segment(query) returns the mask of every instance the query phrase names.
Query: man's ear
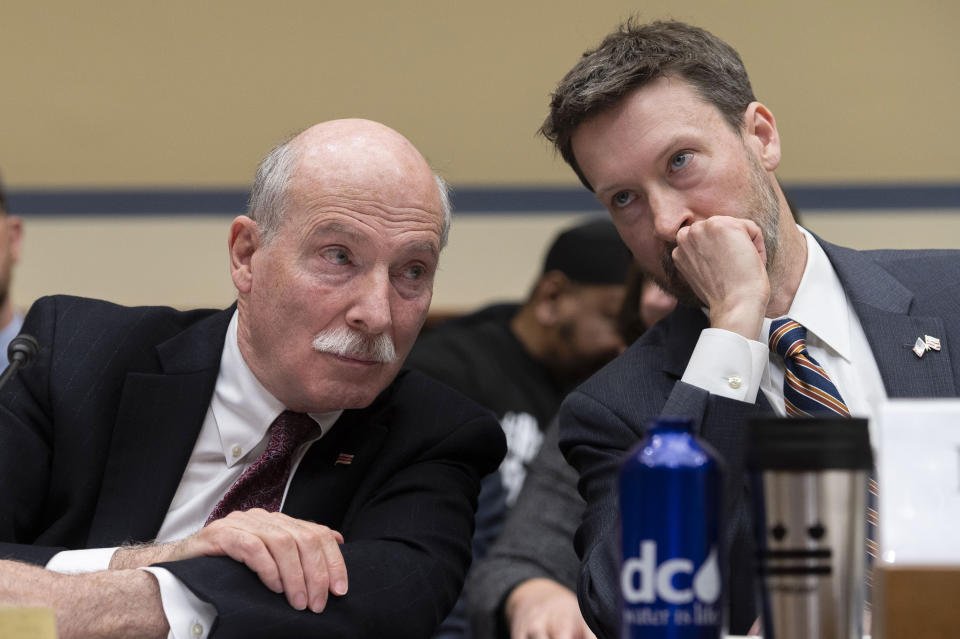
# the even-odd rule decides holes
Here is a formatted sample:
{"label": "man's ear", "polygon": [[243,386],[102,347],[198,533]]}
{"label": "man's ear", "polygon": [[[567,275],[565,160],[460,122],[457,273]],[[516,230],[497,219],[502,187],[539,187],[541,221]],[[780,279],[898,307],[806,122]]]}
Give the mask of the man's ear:
{"label": "man's ear", "polygon": [[744,115],[744,124],[746,136],[754,143],[751,147],[757,153],[762,167],[768,171],[774,171],[779,165],[781,158],[780,140],[774,116],[770,110],[760,102],[752,102],[747,108]]}
{"label": "man's ear", "polygon": [[262,244],[261,234],[257,223],[250,217],[242,215],[235,218],[231,225],[228,240],[231,276],[235,286],[239,293],[244,294],[249,293],[252,285],[252,259],[255,252]]}
{"label": "man's ear", "polygon": [[564,295],[569,291],[570,281],[562,272],[554,270],[543,274],[535,287],[532,300],[535,317],[542,326],[554,326],[561,320],[561,302]]}

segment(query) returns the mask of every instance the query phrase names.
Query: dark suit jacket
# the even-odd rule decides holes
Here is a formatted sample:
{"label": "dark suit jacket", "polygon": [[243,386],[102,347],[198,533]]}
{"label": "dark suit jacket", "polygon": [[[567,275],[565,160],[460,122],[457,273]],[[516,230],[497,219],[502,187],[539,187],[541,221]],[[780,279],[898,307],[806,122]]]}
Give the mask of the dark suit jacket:
{"label": "dark suit jacket", "polygon": [[[108,546],[152,539],[162,523],[205,416],[217,376],[224,338],[232,310],[180,312],[160,307],[124,308],[103,302],[69,297],[39,299],[23,325],[42,345],[38,358],[0,393],[0,556],[43,564],[59,550]],[[494,417],[471,401],[417,373],[404,371],[367,409],[345,411],[330,432],[309,449],[290,485],[283,512],[341,530],[350,590],[346,597],[332,598],[323,614],[294,611],[281,595],[271,593],[247,567],[228,558],[200,558],[164,564],[196,594],[216,607],[219,616],[212,636],[239,637],[427,637],[454,604],[469,564],[473,514],[481,477],[496,468],[505,451],[504,437]],[[341,452],[355,455],[351,465],[333,464]]]}
{"label": "dark suit jacket", "polygon": [[[578,592],[585,618],[599,637],[617,637],[620,623],[618,612],[619,521],[616,480],[622,456],[642,439],[647,421],[661,415],[693,417],[701,436],[711,443],[726,461],[724,512],[726,524],[723,544],[727,560],[726,593],[730,605],[729,628],[733,634],[744,634],[755,618],[751,527],[748,490],[745,474],[745,419],[773,412],[762,392],[754,404],[725,399],[679,381],[701,332],[709,323],[700,309],[678,308],[623,354],[569,396],[561,409],[561,447],[569,462],[580,472],[579,490],[589,504],[576,540],[582,563]],[[855,251],[821,242],[855,310],[870,344],[889,397],[956,397],[960,378],[960,356],[952,357],[952,346],[960,342],[960,251]],[[941,338],[943,349],[918,359],[911,349],[917,337],[927,334]]]}

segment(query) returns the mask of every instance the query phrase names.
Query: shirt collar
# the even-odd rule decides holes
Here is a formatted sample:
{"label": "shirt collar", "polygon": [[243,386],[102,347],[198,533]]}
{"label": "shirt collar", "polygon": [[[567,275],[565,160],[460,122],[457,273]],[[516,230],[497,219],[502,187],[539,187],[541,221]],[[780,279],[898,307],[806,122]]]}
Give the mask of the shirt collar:
{"label": "shirt collar", "polygon": [[[807,255],[806,264],[799,287],[788,312],[787,316],[801,324],[807,329],[808,339],[812,336],[845,360],[851,361],[850,317],[849,308],[844,290],[828,258],[820,245],[808,231],[798,226],[806,239]],[[770,318],[764,320],[764,336],[769,333]]]}
{"label": "shirt collar", "polygon": [[[224,457],[228,466],[232,466],[243,458],[262,441],[270,425],[286,407],[265,388],[248,367],[240,351],[237,339],[238,314],[235,310],[226,333],[219,371],[211,404],[211,408],[216,424]],[[319,438],[328,432],[343,411],[309,414],[320,426]]]}

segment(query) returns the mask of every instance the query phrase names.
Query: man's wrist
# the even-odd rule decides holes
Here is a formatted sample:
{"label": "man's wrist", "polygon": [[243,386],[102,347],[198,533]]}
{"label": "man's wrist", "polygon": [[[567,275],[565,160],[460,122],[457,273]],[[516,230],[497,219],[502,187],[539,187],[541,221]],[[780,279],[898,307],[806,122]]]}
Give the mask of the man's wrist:
{"label": "man's wrist", "polygon": [[764,319],[765,305],[754,305],[754,309],[748,304],[736,304],[728,311],[711,307],[710,312],[710,318],[711,328],[725,330],[739,335],[750,340],[758,340],[762,329]]}
{"label": "man's wrist", "polygon": [[110,561],[109,570],[137,569],[165,561],[171,560],[170,546],[178,542],[171,544],[141,544],[124,546],[117,549]]}
{"label": "man's wrist", "polygon": [[35,566],[9,561],[0,561],[0,600],[11,605],[43,607],[53,609],[57,615],[58,635],[63,639],[92,637],[141,638],[165,638],[169,628],[160,603],[159,587],[154,576],[141,570],[105,571],[74,575],[61,574]]}

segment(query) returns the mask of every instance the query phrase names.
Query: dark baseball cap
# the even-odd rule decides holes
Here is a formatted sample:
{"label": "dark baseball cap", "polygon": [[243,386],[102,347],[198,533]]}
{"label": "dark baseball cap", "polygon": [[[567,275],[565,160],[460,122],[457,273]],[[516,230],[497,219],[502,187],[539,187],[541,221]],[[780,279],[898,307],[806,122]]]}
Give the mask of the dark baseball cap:
{"label": "dark baseball cap", "polygon": [[632,260],[631,254],[619,235],[614,225],[608,218],[593,218],[585,222],[562,231],[554,240],[546,256],[543,273],[554,270],[562,272],[572,281],[585,284],[621,284],[626,281],[628,269]]}

